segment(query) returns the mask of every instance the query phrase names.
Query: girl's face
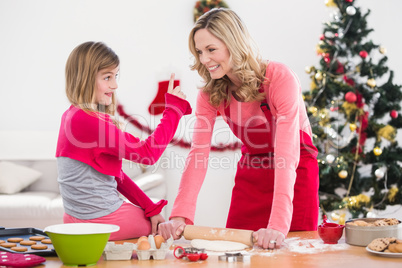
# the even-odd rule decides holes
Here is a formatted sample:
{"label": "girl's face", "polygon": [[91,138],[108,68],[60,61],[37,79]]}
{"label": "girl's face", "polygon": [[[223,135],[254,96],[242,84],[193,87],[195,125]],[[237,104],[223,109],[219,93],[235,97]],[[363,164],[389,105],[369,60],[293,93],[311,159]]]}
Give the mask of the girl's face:
{"label": "girl's face", "polygon": [[115,91],[118,87],[117,80],[119,72],[119,66],[115,67],[112,67],[100,70],[97,75],[96,77],[95,96],[95,103],[98,104],[106,106],[112,104],[112,97]]}
{"label": "girl's face", "polygon": [[232,69],[230,63],[230,53],[226,45],[219,39],[212,34],[206,29],[197,30],[194,36],[195,48],[198,53],[200,62],[206,67],[209,72],[212,79],[219,79],[226,75],[231,79],[231,73]]}

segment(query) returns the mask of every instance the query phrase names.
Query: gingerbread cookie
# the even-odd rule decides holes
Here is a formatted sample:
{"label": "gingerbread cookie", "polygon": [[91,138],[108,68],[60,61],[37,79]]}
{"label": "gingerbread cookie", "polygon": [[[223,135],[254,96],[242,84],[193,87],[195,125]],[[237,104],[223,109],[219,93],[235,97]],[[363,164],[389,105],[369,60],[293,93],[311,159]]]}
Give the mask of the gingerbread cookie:
{"label": "gingerbread cookie", "polygon": [[3,240],[0,240],[0,244],[5,243],[7,241]]}
{"label": "gingerbread cookie", "polygon": [[37,242],[30,240],[24,240],[20,242],[20,245],[24,245],[28,246],[35,245]]}
{"label": "gingerbread cookie", "polygon": [[23,252],[27,251],[27,248],[22,246],[15,246],[17,247],[13,247],[10,249],[18,252]]}
{"label": "gingerbread cookie", "polygon": [[17,246],[17,244],[15,243],[9,243],[5,242],[5,243],[0,244],[0,246],[7,248],[11,248]]}
{"label": "gingerbread cookie", "polygon": [[402,253],[402,244],[395,244],[396,246],[395,245],[395,249],[398,253]]}
{"label": "gingerbread cookie", "polygon": [[18,242],[25,240],[22,238],[12,237],[14,238],[8,238],[7,241],[13,243],[20,243]]}
{"label": "gingerbread cookie", "polygon": [[40,241],[42,242],[40,243],[47,244],[52,244],[51,240],[49,239],[44,239]]}
{"label": "gingerbread cookie", "polygon": [[398,253],[398,252],[395,247],[396,247],[397,244],[396,243],[392,243],[394,244],[390,244],[388,247],[388,250],[393,253]]}
{"label": "gingerbread cookie", "polygon": [[31,248],[37,250],[44,250],[48,248],[48,247],[47,245],[39,244],[35,244],[37,245],[32,245]]}
{"label": "gingerbread cookie", "polygon": [[40,241],[46,238],[42,236],[32,236],[28,238],[31,240],[36,241]]}
{"label": "gingerbread cookie", "polygon": [[385,250],[388,246],[390,244],[388,240],[385,238],[376,238],[378,239],[374,239],[368,246],[368,248],[374,251],[381,252]]}

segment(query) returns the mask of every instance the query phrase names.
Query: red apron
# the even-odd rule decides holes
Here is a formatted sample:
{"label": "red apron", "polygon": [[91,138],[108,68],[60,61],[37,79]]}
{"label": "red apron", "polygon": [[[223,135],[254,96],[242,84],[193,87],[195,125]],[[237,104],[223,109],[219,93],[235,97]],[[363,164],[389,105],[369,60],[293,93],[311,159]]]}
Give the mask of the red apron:
{"label": "red apron", "polygon": [[[225,109],[225,113],[232,126],[233,133],[243,142],[242,150],[242,156],[237,165],[237,170],[227,222],[227,228],[247,229],[256,231],[261,228],[267,228],[271,211],[273,198],[275,169],[273,163],[274,156],[275,124],[275,119],[272,115],[267,103],[263,101],[261,107],[267,119],[266,123],[258,126],[246,128],[235,124],[230,120],[230,105]],[[317,156],[318,152],[311,139],[308,134],[300,130],[300,159],[299,164],[296,170],[296,179],[294,189],[293,212],[290,231],[306,231],[317,230],[319,207],[318,190],[319,184]]]}

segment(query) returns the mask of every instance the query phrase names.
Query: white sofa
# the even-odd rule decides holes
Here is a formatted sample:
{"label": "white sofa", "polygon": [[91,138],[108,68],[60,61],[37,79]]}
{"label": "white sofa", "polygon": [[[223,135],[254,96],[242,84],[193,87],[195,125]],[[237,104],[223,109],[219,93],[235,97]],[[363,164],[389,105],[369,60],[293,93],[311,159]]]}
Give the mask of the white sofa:
{"label": "white sofa", "polygon": [[[56,159],[51,159],[47,160],[0,160],[0,191],[8,187],[3,187],[6,180],[7,185],[12,185],[16,180],[25,178],[17,176],[24,176],[25,173],[32,177],[36,177],[32,183],[18,192],[14,193],[8,189],[4,191],[11,193],[0,193],[0,225],[7,228],[28,227],[32,227],[42,229],[50,225],[63,223],[63,216],[64,210],[57,180],[57,168]],[[153,172],[153,169],[149,168],[127,161],[123,161],[123,169],[152,200],[156,201],[166,198],[166,185],[164,177],[161,173]],[[23,168],[28,167],[29,169]]]}

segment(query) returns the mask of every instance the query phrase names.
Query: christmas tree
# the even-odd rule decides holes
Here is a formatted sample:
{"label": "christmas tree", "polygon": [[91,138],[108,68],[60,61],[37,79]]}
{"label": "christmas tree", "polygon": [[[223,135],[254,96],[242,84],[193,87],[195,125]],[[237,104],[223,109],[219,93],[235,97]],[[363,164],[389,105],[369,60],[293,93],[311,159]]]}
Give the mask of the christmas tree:
{"label": "christmas tree", "polygon": [[375,210],[383,210],[389,205],[402,204],[402,149],[395,140],[397,129],[402,128],[402,118],[400,114],[402,95],[401,86],[393,83],[393,71],[386,66],[387,60],[386,49],[368,38],[373,29],[368,28],[367,19],[371,10],[362,11],[353,0],[326,0],[326,5],[333,10],[329,21],[324,23],[324,29],[316,48],[319,58],[319,67],[307,66],[306,71],[311,77],[311,87],[309,92],[305,92],[304,96],[312,125],[314,142],[320,152],[318,159],[320,170],[320,205],[324,213],[331,212],[330,219],[343,224],[348,217],[356,218],[373,216]]}

